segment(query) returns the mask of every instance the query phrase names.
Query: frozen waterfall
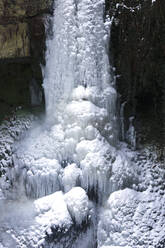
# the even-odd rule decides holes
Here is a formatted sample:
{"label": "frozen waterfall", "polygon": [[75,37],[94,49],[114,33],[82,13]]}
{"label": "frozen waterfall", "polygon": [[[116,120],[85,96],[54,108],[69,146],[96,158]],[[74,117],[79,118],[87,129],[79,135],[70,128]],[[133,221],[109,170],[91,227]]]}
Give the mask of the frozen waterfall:
{"label": "frozen waterfall", "polygon": [[91,1],[87,0],[81,1],[70,0],[66,1],[60,0],[62,1],[55,1],[54,8],[54,16],[52,21],[53,29],[53,37],[50,36],[47,41],[46,66],[44,73],[44,87],[45,91],[47,119],[50,121],[58,118],[57,110],[61,113],[69,102],[88,100],[101,108],[105,108],[109,115],[109,119],[113,124],[116,112],[115,108],[116,94],[114,88],[110,84],[111,79],[109,62],[106,50],[108,48],[110,21],[107,17],[105,24],[103,19],[104,13],[104,2],[97,0]]}
{"label": "frozen waterfall", "polygon": [[[77,185],[81,186],[89,192],[94,190],[100,199],[105,198],[111,192],[119,188],[124,184],[128,176],[131,177],[130,161],[123,153],[117,150],[118,135],[116,105],[117,95],[107,53],[109,40],[111,20],[107,17],[104,22],[104,2],[96,0],[77,1],[69,0],[60,0],[54,2],[54,14],[51,20],[52,24],[53,34],[48,35],[47,41],[46,66],[43,71],[44,75],[44,86],[46,102],[46,119],[43,125],[30,131],[28,137],[17,145],[16,152],[13,158],[15,166],[10,172],[9,177],[14,186],[19,182],[19,187],[28,197],[36,198],[47,195],[59,190],[63,190],[67,191]],[[18,191],[16,186],[16,194],[19,195]]]}
{"label": "frozen waterfall", "polygon": [[[117,95],[113,76],[111,72],[108,55],[108,49],[111,21],[108,16],[104,21],[104,0],[56,0],[54,4],[54,14],[51,19],[52,27],[52,33],[47,36],[46,66],[43,70],[46,105],[46,120],[41,126],[37,126],[28,132],[26,139],[16,143],[13,159],[14,166],[8,170],[8,185],[6,199],[1,203],[4,208],[6,203],[10,212],[12,202],[6,202],[8,198],[14,199],[14,204],[20,209],[24,208],[28,213],[22,212],[22,219],[26,220],[24,225],[13,227],[12,217],[8,218],[8,213],[4,213],[2,229],[8,230],[12,227],[12,231],[0,236],[0,242],[5,245],[5,239],[10,236],[9,245],[18,244],[18,247],[53,247],[57,248],[64,247],[62,242],[70,242],[67,239],[68,231],[77,236],[75,226],[79,227],[79,232],[86,230],[86,236],[81,235],[81,242],[72,244],[72,248],[77,247],[81,248],[94,247],[94,242],[90,240],[94,238],[96,226],[96,202],[102,205],[111,192],[123,187],[134,178],[135,171],[131,165],[131,159],[118,149],[118,134],[116,105]],[[61,240],[59,245],[57,236],[62,234]],[[23,200],[22,204],[15,202],[15,199]],[[10,233],[14,236],[14,242],[12,240]],[[81,226],[91,226],[85,229]],[[29,206],[23,202],[28,201]],[[30,246],[26,245],[30,241]]]}

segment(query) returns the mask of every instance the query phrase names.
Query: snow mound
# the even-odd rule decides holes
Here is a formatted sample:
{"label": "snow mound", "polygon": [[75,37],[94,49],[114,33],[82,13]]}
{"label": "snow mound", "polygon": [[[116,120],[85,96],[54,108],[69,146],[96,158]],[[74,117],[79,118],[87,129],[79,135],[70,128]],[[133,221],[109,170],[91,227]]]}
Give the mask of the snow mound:
{"label": "snow mound", "polygon": [[65,201],[67,205],[69,211],[73,219],[76,223],[77,225],[81,225],[83,221],[87,220],[87,218],[89,211],[89,202],[88,197],[86,193],[83,189],[79,187],[74,187],[76,188],[72,188],[69,192],[65,194]]}
{"label": "snow mound", "polygon": [[20,247],[24,248],[31,247],[48,247],[44,246],[48,240],[50,241],[49,245],[54,242],[58,242],[57,246],[52,247],[62,247],[59,245],[60,240],[67,236],[67,243],[72,242],[71,236],[73,235],[73,241],[81,232],[81,228],[82,227],[78,228],[87,218],[89,211],[89,203],[88,198],[85,192],[82,188],[76,187],[64,195],[61,191],[55,193],[41,198],[34,201],[24,200],[26,199],[20,199],[19,201],[15,201],[0,199],[0,209],[1,213],[0,218],[0,245],[6,247]]}
{"label": "snow mound", "polygon": [[42,226],[44,227],[45,231],[49,232],[48,227],[49,229],[52,225],[62,229],[63,228],[65,227],[66,232],[68,229],[73,223],[67,208],[67,206],[64,200],[64,196],[62,192],[61,191],[50,195],[46,196],[35,201],[34,204],[37,211],[36,221]]}
{"label": "snow mound", "polygon": [[164,207],[165,202],[165,198],[147,191],[142,192],[138,192],[131,189],[123,189],[115,192],[111,194],[105,206],[100,213],[98,227],[98,240],[99,246],[109,246],[114,245],[123,247],[130,246],[136,248],[144,248],[148,247],[153,248],[157,245],[162,237],[164,237],[165,224]]}

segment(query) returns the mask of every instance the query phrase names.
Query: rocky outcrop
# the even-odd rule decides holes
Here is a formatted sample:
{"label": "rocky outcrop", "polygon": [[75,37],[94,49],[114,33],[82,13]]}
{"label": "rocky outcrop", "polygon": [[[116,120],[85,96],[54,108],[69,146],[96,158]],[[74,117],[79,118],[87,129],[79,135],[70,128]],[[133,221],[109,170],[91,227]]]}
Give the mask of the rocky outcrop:
{"label": "rocky outcrop", "polygon": [[50,6],[52,2],[51,0],[12,0],[14,1],[6,0],[1,0],[0,3],[0,19],[6,18],[9,19],[14,17],[18,20],[19,19],[36,16],[36,15],[44,13],[50,11]]}
{"label": "rocky outcrop", "polygon": [[[165,29],[165,2],[160,0],[153,1],[149,0],[124,0],[115,0],[111,1],[107,1],[107,10],[114,19],[111,38],[111,50],[113,54],[113,62],[116,68],[117,82],[117,87],[120,94],[120,99],[121,103],[126,102],[124,114],[126,119],[125,126],[127,131],[129,123],[128,120],[130,116],[135,116],[134,123],[137,134],[137,140],[138,144],[144,144],[149,143],[156,144],[161,147],[164,147],[165,135],[164,128],[165,124],[165,112],[164,114],[165,99],[165,37],[164,33]],[[160,151],[160,157],[163,156]]]}
{"label": "rocky outcrop", "polygon": [[[36,19],[36,16],[39,16],[44,13],[50,12],[50,9],[52,1],[50,0],[34,0],[36,1],[31,0],[27,1],[28,0],[16,0],[12,1],[8,0],[0,0],[0,39],[1,47],[0,58],[12,58],[27,57],[32,55],[31,50],[31,46],[33,46],[31,43],[31,34],[30,32],[32,28],[31,25],[35,23],[30,20],[32,19]],[[43,33],[45,31],[38,26],[40,30],[34,30],[37,31],[33,33],[33,37],[35,34],[36,36],[41,35],[41,29]],[[40,26],[42,26],[43,21],[40,17]],[[38,24],[38,17],[37,22]]]}
{"label": "rocky outcrop", "polygon": [[29,107],[32,105],[40,105],[43,103],[42,88],[42,81],[41,62],[44,62],[45,38],[44,15],[51,13],[52,0],[0,0],[0,75],[1,73],[0,82],[0,110],[1,108],[0,120],[3,120],[14,109],[18,106]]}

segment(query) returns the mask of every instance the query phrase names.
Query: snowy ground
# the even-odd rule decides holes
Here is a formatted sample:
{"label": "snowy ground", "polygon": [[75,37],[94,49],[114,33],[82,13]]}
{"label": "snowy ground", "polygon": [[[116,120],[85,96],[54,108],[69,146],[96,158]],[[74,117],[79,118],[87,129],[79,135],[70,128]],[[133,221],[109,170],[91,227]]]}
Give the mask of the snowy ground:
{"label": "snowy ground", "polygon": [[[156,156],[151,149],[146,149],[138,152],[130,150],[125,143],[121,143],[120,148],[119,159],[116,159],[119,166],[123,153],[135,168],[136,180],[130,180],[129,177],[130,164],[125,164],[124,170],[118,166],[116,173],[111,171],[113,177],[117,177],[116,181],[110,181],[114,192],[110,194],[107,201],[103,201],[101,206],[97,210],[97,219],[94,206],[89,200],[85,192],[82,188],[76,187],[78,181],[80,183],[83,171],[81,166],[77,167],[76,163],[70,163],[63,167],[55,160],[41,160],[34,165],[44,167],[47,173],[52,167],[59,184],[57,189],[51,189],[57,192],[36,200],[29,200],[19,187],[17,193],[20,191],[19,199],[15,200],[7,200],[1,191],[0,202],[0,246],[4,248],[16,247],[20,248],[24,247],[54,247],[52,240],[56,242],[56,247],[63,248],[64,244],[68,245],[73,242],[71,247],[82,248],[87,247],[91,248],[94,244],[91,240],[97,237],[99,248],[117,248],[121,247],[128,248],[151,248],[164,247],[165,223],[165,209],[164,211],[165,199],[164,195],[165,189],[165,175],[164,164],[157,161]],[[83,162],[87,149],[95,152],[95,137],[90,131],[89,140],[80,141],[77,151]],[[15,137],[19,137],[19,133],[24,137],[23,133],[30,125],[31,121],[18,127],[16,124],[16,136],[12,135],[13,125],[11,125],[12,131],[8,125],[9,132],[4,132],[6,127],[2,126],[3,134],[8,134],[6,141],[10,140],[14,142]],[[114,186],[112,182],[123,180],[124,176],[126,180],[125,184]],[[97,143],[97,155],[98,151],[102,151],[101,146],[106,143]],[[120,188],[122,190],[115,190],[115,187]],[[65,193],[58,191],[62,188]],[[82,183],[82,186],[86,189],[86,185]],[[11,154],[8,154],[7,159],[10,158]],[[5,138],[0,141],[5,143]],[[60,239],[63,244],[58,243]],[[97,229],[97,236],[94,230]],[[88,168],[92,170],[92,165]],[[44,166],[45,161],[48,162]],[[47,183],[50,183],[49,179]],[[93,217],[95,217],[94,223]]]}

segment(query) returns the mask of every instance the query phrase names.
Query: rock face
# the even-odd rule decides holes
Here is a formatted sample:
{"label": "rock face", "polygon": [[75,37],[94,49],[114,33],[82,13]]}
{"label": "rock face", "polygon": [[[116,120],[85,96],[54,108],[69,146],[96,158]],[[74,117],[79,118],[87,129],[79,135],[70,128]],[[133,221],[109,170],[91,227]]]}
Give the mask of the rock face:
{"label": "rock face", "polygon": [[0,57],[2,58],[11,57],[9,58],[16,57],[25,57],[30,55],[30,47],[28,35],[28,27],[27,23],[20,23],[16,24],[9,24],[7,25],[8,26],[0,25]]}
{"label": "rock face", "polygon": [[[31,56],[31,52],[30,48],[31,44],[31,37],[30,33],[32,24],[35,21],[31,22],[32,17],[34,19],[38,16],[49,11],[50,12],[51,0],[35,0],[37,1],[17,0],[12,1],[0,0],[0,29],[1,37],[0,35],[1,43],[1,49],[3,49],[0,54],[0,58],[11,58],[26,57]],[[42,18],[40,18],[40,22],[39,30],[37,30],[32,34],[37,36],[41,35],[41,29],[43,33],[43,29],[40,27],[42,22]],[[37,21],[38,24],[38,18]]]}
{"label": "rock face", "polygon": [[[165,45],[164,47],[165,39],[164,31],[165,29],[165,2],[158,0],[154,1],[148,0],[124,0],[114,0],[112,1],[107,1],[106,7],[111,16],[114,15],[114,20],[112,28],[111,44],[111,48],[113,55],[113,62],[116,68],[117,82],[117,87],[121,97],[121,103],[126,102],[124,112],[124,114],[126,119],[125,126],[126,131],[129,125],[128,120],[130,116],[135,116],[134,123],[137,133],[137,143],[139,144],[154,143],[163,148],[165,138],[164,131],[164,118],[165,114],[163,111],[165,104]],[[162,156],[162,152],[160,152],[160,157]]]}
{"label": "rock face", "polygon": [[41,83],[42,85],[42,76],[40,63],[43,62],[45,46],[45,39],[44,14],[52,12],[51,11],[52,0],[16,0],[12,1],[6,0],[0,0],[0,71],[1,75],[0,80],[0,105],[1,111],[0,120],[4,119],[15,107],[20,106],[28,107],[32,105],[40,105],[43,101]]}
{"label": "rock face", "polygon": [[26,17],[31,17],[39,14],[44,13],[49,10],[51,4],[51,0],[34,0],[36,1],[30,0],[16,0],[12,1],[8,0],[1,0],[0,3],[0,14],[1,18],[11,18],[15,17],[18,19],[20,19]]}

